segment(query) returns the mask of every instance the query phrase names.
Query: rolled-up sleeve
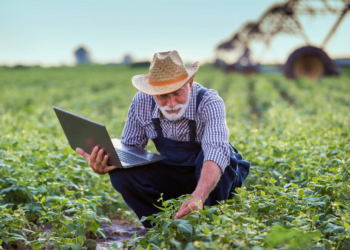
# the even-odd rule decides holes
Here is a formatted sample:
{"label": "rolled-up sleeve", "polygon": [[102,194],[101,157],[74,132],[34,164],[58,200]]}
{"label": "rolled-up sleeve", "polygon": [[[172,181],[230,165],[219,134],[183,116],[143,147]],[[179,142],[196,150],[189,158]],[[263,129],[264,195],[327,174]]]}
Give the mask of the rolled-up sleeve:
{"label": "rolled-up sleeve", "polygon": [[132,146],[141,148],[145,148],[147,146],[148,140],[149,139],[147,136],[144,128],[140,123],[136,116],[135,111],[136,99],[135,101],[135,97],[132,102],[130,107],[125,125],[122,134],[122,143]]}
{"label": "rolled-up sleeve", "polygon": [[202,147],[204,155],[204,162],[209,160],[215,162],[220,168],[223,174],[225,169],[229,164],[230,158],[229,151],[228,132],[228,128],[226,122],[225,106],[223,100],[217,100],[211,102],[207,104],[203,111],[203,118],[205,123],[205,127],[203,136],[202,141]]}

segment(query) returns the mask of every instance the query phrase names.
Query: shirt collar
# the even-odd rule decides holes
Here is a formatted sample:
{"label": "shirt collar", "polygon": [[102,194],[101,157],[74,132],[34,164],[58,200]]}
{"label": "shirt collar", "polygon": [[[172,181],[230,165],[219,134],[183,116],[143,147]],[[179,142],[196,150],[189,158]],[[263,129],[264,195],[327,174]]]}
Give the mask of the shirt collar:
{"label": "shirt collar", "polygon": [[[191,120],[195,120],[196,110],[196,97],[200,86],[198,83],[194,82],[193,82],[192,89],[188,107],[187,108],[183,115],[180,119],[185,118]],[[156,106],[154,109],[152,113],[152,118],[158,118],[167,120],[161,112],[156,102]]]}

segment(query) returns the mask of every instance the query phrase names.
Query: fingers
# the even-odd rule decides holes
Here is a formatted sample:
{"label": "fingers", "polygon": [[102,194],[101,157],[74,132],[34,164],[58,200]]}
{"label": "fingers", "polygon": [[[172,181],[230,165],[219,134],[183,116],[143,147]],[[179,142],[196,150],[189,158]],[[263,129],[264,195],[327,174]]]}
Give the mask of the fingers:
{"label": "fingers", "polygon": [[97,163],[102,162],[103,158],[103,156],[104,150],[102,149],[101,148],[98,152],[96,160]]}
{"label": "fingers", "polygon": [[184,201],[181,206],[179,210],[179,211],[183,210],[187,207],[188,207],[189,204],[188,201]]}
{"label": "fingers", "polygon": [[116,166],[115,166],[106,166],[105,171],[104,169],[105,173],[111,172],[110,171],[117,168]]}
{"label": "fingers", "polygon": [[102,165],[105,166],[107,166],[108,159],[108,155],[105,155],[103,159]]}
{"label": "fingers", "polygon": [[[191,211],[189,208],[189,203],[188,201],[184,201],[181,206],[178,213],[176,213],[175,218],[176,219],[180,218],[186,214],[185,212],[187,208],[188,209]],[[188,211],[187,213],[189,213]]]}
{"label": "fingers", "polygon": [[178,219],[184,216],[185,216],[191,212],[191,208],[190,210],[189,206],[186,206],[185,208],[181,210],[180,208],[180,211],[175,215],[175,219]]}
{"label": "fingers", "polygon": [[113,166],[107,166],[108,159],[108,155],[104,155],[104,149],[99,149],[98,145],[97,147],[96,145],[90,155],[80,148],[77,148],[76,151],[87,159],[89,163],[89,165],[95,173],[103,175],[116,168],[118,167]]}
{"label": "fingers", "polygon": [[90,159],[90,163],[89,161],[90,166],[93,166],[95,163],[99,147],[97,146],[95,146],[91,154]]}
{"label": "fingers", "polygon": [[89,159],[90,155],[84,151],[84,150],[80,148],[76,148],[76,152],[83,156],[84,158],[88,160]]}
{"label": "fingers", "polygon": [[184,201],[180,208],[178,213],[175,214],[175,219],[178,219],[183,217],[186,218],[188,214],[192,212],[193,210],[194,212],[196,211],[200,208],[204,208],[203,207],[201,200],[194,199],[190,199],[185,201]]}

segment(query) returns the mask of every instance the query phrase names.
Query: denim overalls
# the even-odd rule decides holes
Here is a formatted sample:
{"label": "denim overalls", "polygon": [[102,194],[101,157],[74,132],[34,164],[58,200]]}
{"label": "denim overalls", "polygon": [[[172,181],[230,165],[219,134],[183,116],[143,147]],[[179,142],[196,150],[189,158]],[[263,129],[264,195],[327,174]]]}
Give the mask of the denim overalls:
{"label": "denim overalls", "polygon": [[[135,212],[139,219],[143,216],[147,216],[160,211],[152,204],[160,205],[159,199],[162,192],[164,199],[176,198],[184,194],[191,194],[195,189],[200,176],[204,161],[204,155],[200,144],[195,141],[196,135],[196,121],[190,120],[188,123],[190,130],[190,141],[177,141],[170,139],[164,137],[162,131],[159,118],[152,118],[157,137],[152,139],[159,153],[167,158],[165,160],[138,167],[127,169],[115,169],[109,173],[112,185],[123,197],[128,206]],[[209,206],[215,205],[220,201],[225,201],[232,198],[235,187],[241,187],[249,172],[250,166],[249,162],[243,161],[241,156],[234,147],[230,143],[230,165],[226,167],[225,171],[222,175],[217,185],[203,204]],[[199,92],[196,99],[196,111],[207,89],[203,87]],[[148,220],[142,223],[147,228],[152,227]],[[152,112],[154,109],[155,103],[152,97]]]}

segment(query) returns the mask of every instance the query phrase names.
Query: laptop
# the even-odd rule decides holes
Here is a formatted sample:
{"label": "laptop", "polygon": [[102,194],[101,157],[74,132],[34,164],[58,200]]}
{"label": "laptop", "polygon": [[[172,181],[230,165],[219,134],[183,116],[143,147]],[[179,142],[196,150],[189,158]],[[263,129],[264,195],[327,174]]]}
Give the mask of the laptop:
{"label": "laptop", "polygon": [[120,140],[116,139],[111,140],[105,126],[104,125],[74,114],[59,108],[53,107],[54,110],[72,149],[81,148],[86,152],[90,154],[95,146],[98,146],[104,149],[109,156],[108,165],[116,166],[118,168],[129,168],[139,166],[166,159],[166,157],[156,154],[144,149],[130,146],[123,144]]}

